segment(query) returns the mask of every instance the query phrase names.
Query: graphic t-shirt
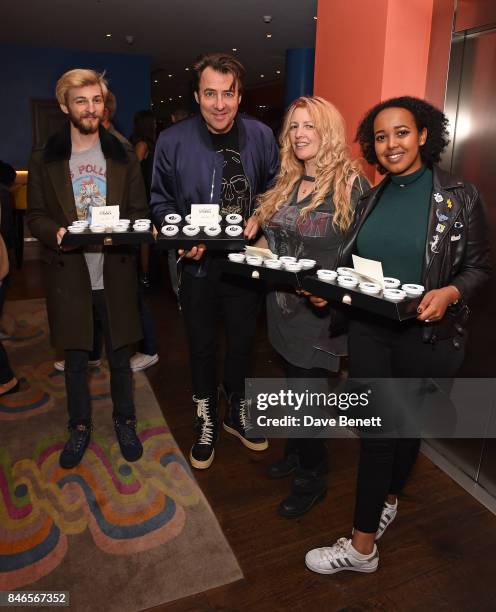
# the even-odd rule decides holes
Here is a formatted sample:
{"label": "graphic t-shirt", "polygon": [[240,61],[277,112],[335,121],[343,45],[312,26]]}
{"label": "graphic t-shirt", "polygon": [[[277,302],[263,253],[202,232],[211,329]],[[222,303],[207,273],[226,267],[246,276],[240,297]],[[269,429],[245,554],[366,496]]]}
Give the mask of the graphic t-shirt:
{"label": "graphic t-shirt", "polygon": [[[70,172],[76,206],[78,219],[91,221],[91,206],[106,206],[106,161],[101,149],[99,140],[93,147],[87,150],[70,154]],[[84,253],[90,276],[92,289],[97,290],[104,288],[103,279],[103,252],[101,246],[92,246],[86,248]]]}
{"label": "graphic t-shirt", "polygon": [[239,139],[237,126],[234,124],[230,131],[224,134],[210,134],[213,146],[217,153],[221,153],[224,158],[222,183],[220,201],[220,215],[225,215],[234,213],[239,214],[245,218],[249,215],[250,195],[250,186],[244,171],[239,151]]}

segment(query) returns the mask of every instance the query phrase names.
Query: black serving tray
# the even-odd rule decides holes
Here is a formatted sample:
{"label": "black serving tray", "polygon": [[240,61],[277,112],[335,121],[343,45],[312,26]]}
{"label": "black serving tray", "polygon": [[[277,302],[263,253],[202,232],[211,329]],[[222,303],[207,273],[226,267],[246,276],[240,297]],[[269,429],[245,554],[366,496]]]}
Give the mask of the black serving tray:
{"label": "black serving tray", "polygon": [[195,236],[190,237],[182,233],[182,227],[187,224],[183,222],[178,224],[179,232],[173,236],[166,236],[160,232],[157,237],[157,247],[160,249],[189,249],[200,244],[204,244],[208,250],[242,251],[247,243],[243,233],[238,237],[231,237],[225,234],[224,230],[227,224],[221,222],[222,233],[215,237],[208,236],[201,227],[200,232]]}
{"label": "black serving tray", "polygon": [[303,270],[299,272],[291,272],[284,270],[273,269],[263,266],[256,266],[245,263],[232,262],[228,259],[222,263],[222,268],[224,272],[231,274],[235,274],[250,278],[262,280],[272,283],[282,285],[289,285],[299,289],[303,288],[304,282],[304,278],[308,275],[314,274],[321,267],[317,265],[308,270]]}
{"label": "black serving tray", "polygon": [[[407,298],[401,302],[391,302],[383,298],[382,291],[376,295],[371,295],[361,292],[358,288],[354,289],[346,288],[338,285],[337,280],[333,281],[324,281],[319,279],[315,274],[311,276],[306,276],[303,280],[303,288],[314,295],[324,298],[330,301],[335,301],[355,307],[398,321],[402,321],[412,319],[418,317],[417,308],[423,297]],[[347,295],[347,299],[342,299]]]}
{"label": "black serving tray", "polygon": [[151,243],[155,241],[151,231],[135,231],[131,230],[126,232],[116,232],[108,231],[100,233],[91,232],[89,229],[85,229],[82,233],[71,233],[68,231],[62,238],[61,246],[77,246],[100,245],[110,246],[113,245],[135,245],[143,243]]}

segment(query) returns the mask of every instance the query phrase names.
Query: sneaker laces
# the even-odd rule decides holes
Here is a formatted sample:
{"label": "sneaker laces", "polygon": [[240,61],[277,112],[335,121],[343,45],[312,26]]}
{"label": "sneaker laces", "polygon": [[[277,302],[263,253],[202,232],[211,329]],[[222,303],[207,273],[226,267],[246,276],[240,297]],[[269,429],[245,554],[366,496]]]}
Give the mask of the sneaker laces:
{"label": "sneaker laces", "polygon": [[319,549],[320,554],[322,559],[330,563],[332,561],[337,561],[337,559],[342,557],[344,554],[348,552],[350,541],[349,539],[342,537],[337,540],[331,547],[324,547]]}
{"label": "sneaker laces", "polygon": [[200,422],[200,426],[201,434],[196,444],[205,444],[209,445],[213,443],[214,428],[214,424],[211,418],[209,407],[210,398],[197,398],[193,395],[193,400],[197,405],[197,416]]}
{"label": "sneaker laces", "polygon": [[80,451],[86,436],[85,434],[91,429],[87,426],[81,424],[70,428],[70,436],[66,446],[66,448],[72,452],[79,453]]}
{"label": "sneaker laces", "polygon": [[241,398],[239,404],[239,418],[242,428],[246,431],[251,428],[251,424],[247,410],[248,409],[249,401],[244,398]]}
{"label": "sneaker laces", "polygon": [[136,421],[132,419],[129,419],[123,422],[122,422],[117,419],[115,421],[115,426],[119,433],[119,437],[122,444],[127,445],[135,445],[138,441],[136,433]]}

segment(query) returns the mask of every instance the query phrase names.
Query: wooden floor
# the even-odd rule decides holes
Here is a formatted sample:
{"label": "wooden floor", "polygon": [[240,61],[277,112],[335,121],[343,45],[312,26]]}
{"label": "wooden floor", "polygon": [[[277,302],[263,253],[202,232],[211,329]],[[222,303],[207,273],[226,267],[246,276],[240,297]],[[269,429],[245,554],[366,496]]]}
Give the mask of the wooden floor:
{"label": "wooden floor", "polygon": [[[370,575],[345,572],[332,576],[321,576],[308,571],[303,564],[307,549],[330,543],[350,532],[353,509],[357,453],[356,440],[330,440],[331,465],[327,498],[301,519],[289,520],[278,517],[276,510],[279,500],[288,493],[289,480],[272,481],[265,477],[266,466],[281,455],[282,440],[275,440],[267,452],[255,453],[244,448],[236,439],[223,432],[217,447],[215,462],[209,470],[194,472],[242,568],[245,578],[241,581],[153,609],[178,612],[302,610],[324,612],[334,610],[496,611],[496,518],[428,460],[421,455],[400,505],[398,517],[381,541],[379,571]],[[163,288],[148,297],[154,314],[160,346],[160,362],[147,373],[168,424],[186,457],[191,444],[193,416],[189,373],[183,325],[166,279]],[[21,273],[15,272],[9,300],[43,296],[38,262],[27,261]],[[264,326],[261,320],[254,361],[254,374],[258,376],[280,376],[279,365],[265,337]]]}

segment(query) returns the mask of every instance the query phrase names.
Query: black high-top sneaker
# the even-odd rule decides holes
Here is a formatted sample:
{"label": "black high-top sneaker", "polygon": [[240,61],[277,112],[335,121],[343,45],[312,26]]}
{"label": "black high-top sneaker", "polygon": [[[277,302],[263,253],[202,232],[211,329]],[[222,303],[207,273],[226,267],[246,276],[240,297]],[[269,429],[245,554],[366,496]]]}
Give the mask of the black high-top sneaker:
{"label": "black high-top sneaker", "polygon": [[78,424],[80,425],[70,426],[69,427],[70,436],[61,453],[59,459],[60,466],[65,469],[70,469],[78,465],[82,459],[85,451],[89,443],[92,429],[91,425]]}
{"label": "black high-top sneaker", "polygon": [[214,395],[201,398],[193,396],[193,400],[196,405],[196,422],[197,438],[190,451],[190,462],[193,467],[199,469],[207,469],[212,464],[214,457],[214,447],[218,437],[217,410],[217,399]]}
{"label": "black high-top sneaker", "polygon": [[249,408],[249,402],[252,400],[247,400],[239,394],[235,393],[227,394],[224,387],[221,388],[227,403],[227,407],[223,423],[224,430],[238,438],[245,447],[255,451],[262,451],[268,449],[268,442],[266,438],[260,437],[248,437],[252,426],[250,421]]}
{"label": "black high-top sneaker", "polygon": [[114,427],[122,455],[126,461],[130,462],[137,461],[143,455],[143,448],[136,431],[136,418],[132,417],[131,418],[113,417]]}

